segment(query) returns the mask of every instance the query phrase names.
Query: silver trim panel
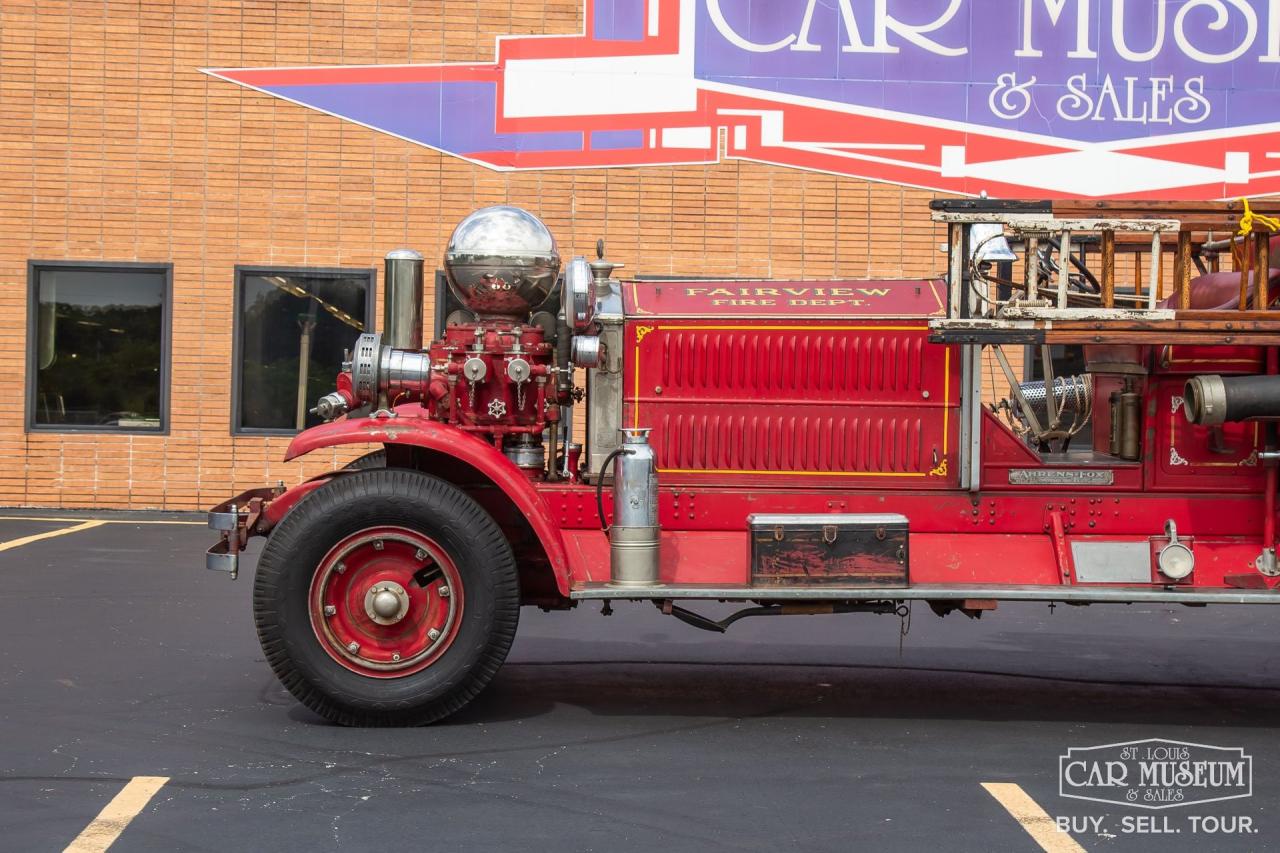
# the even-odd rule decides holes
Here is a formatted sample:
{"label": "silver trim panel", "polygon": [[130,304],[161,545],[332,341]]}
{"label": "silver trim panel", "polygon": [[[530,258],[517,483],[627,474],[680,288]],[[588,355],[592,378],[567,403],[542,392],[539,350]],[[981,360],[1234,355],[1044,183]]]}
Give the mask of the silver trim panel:
{"label": "silver trim panel", "polygon": [[759,588],[742,585],[715,587],[695,585],[669,585],[639,589],[619,589],[593,583],[572,590],[569,597],[574,600],[620,599],[696,599],[748,601],[755,600],[829,600],[854,601],[992,599],[1007,601],[1095,603],[1170,603],[1191,605],[1210,604],[1280,604],[1280,590],[1249,590],[1225,588],[1205,589],[1142,587],[1103,587],[1040,585],[1036,586],[919,584],[904,588],[836,588],[826,587],[794,588]]}
{"label": "silver trim panel", "polygon": [[1149,583],[1152,579],[1151,552],[1148,541],[1135,542],[1091,541],[1071,541],[1072,557],[1076,580],[1080,583]]}
{"label": "silver trim panel", "polygon": [[753,514],[748,516],[748,526],[793,525],[816,525],[835,524],[852,525],[859,524],[869,526],[894,525],[907,526],[908,518],[904,515],[888,513],[844,514],[812,514]]}

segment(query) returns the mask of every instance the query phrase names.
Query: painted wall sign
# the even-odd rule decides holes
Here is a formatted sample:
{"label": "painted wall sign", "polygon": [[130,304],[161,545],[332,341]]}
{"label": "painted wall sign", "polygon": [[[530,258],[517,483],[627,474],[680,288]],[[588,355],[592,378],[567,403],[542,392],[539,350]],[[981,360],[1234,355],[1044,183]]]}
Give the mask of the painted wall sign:
{"label": "painted wall sign", "polygon": [[1280,0],[587,0],[583,35],[498,38],[495,63],[230,69],[209,69],[212,75],[497,169],[554,169],[714,162],[725,156],[964,193],[1001,196],[1211,199],[1280,192]]}

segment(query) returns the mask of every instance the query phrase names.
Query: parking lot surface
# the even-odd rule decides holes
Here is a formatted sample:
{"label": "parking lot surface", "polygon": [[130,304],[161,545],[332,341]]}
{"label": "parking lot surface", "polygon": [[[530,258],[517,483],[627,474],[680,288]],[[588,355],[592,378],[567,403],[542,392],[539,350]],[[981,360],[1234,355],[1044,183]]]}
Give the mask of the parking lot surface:
{"label": "parking lot surface", "polygon": [[[526,609],[509,662],[479,701],[444,724],[418,730],[344,729],[327,724],[291,700],[263,663],[250,616],[253,547],[239,582],[203,570],[203,550],[213,539],[200,517],[0,512],[0,698],[0,848],[11,850],[111,849],[120,851],[264,849],[583,850],[1253,850],[1280,849],[1280,721],[1279,611],[1270,608],[1058,607],[1005,604],[979,621],[935,615],[917,605],[904,638],[899,618],[867,615],[745,620],[722,637],[693,630],[645,604],[620,604],[605,618],[597,604],[551,614]],[[1154,810],[1059,797],[1059,758],[1070,749],[1153,738],[1241,750],[1251,761],[1252,797]]]}

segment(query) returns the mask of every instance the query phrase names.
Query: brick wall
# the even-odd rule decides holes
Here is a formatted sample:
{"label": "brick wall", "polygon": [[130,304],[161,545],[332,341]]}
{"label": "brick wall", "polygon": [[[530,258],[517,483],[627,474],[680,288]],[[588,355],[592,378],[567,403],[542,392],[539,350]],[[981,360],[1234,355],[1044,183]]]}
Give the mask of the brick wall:
{"label": "brick wall", "polygon": [[378,268],[385,250],[406,244],[436,257],[457,220],[475,208],[505,201],[525,206],[546,220],[567,254],[586,254],[604,236],[612,258],[639,272],[778,277],[921,276],[942,271],[941,234],[928,219],[927,192],[741,162],[695,167],[501,174],[206,76],[198,68],[491,60],[496,35],[580,31],[581,0],[313,2],[73,2],[4,0],[0,13],[0,238],[0,373],[25,375],[27,260],[172,261],[174,273],[170,434],[166,436],[26,434],[19,389],[0,412],[0,505],[78,506],[195,509],[223,499],[234,490],[302,478],[358,453],[318,453],[304,462],[280,463],[286,439],[230,436],[233,268],[237,264]]}

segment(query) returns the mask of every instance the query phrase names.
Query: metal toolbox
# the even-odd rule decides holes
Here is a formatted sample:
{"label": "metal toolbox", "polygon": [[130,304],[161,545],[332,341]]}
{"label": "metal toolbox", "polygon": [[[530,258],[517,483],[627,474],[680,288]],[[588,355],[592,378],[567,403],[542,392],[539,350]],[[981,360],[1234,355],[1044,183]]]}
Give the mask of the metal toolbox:
{"label": "metal toolbox", "polygon": [[752,582],[756,586],[780,586],[819,584],[837,586],[905,587],[908,583],[908,554],[909,522],[906,516],[895,514],[759,514],[749,516]]}

